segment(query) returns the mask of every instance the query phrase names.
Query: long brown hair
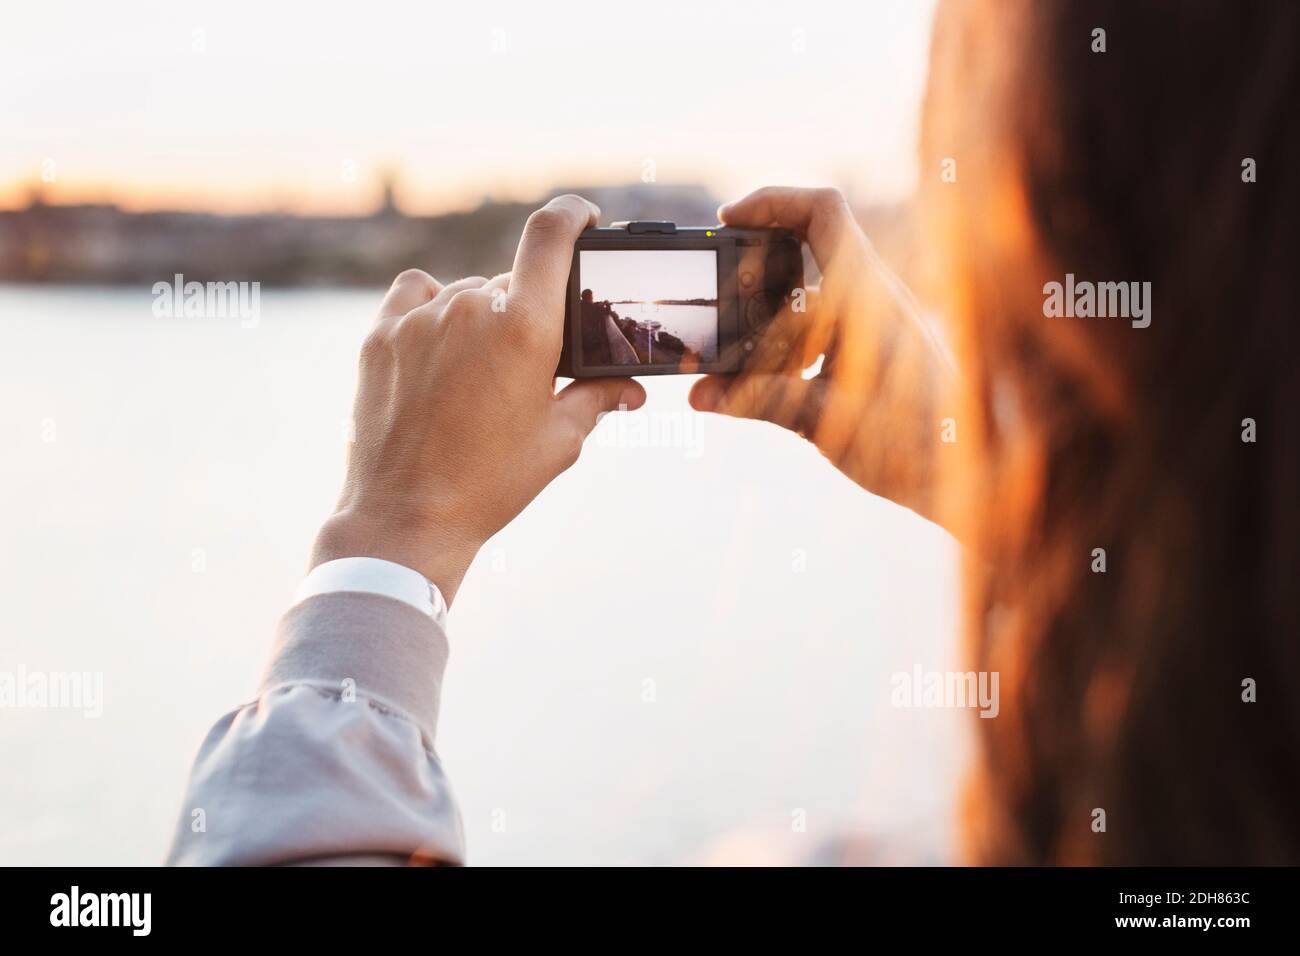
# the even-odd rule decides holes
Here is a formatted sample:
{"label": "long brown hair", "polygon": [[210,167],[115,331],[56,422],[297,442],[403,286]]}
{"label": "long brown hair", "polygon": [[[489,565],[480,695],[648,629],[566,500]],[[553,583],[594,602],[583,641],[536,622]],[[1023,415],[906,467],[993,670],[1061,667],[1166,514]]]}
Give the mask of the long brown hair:
{"label": "long brown hair", "polygon": [[[961,372],[959,522],[972,546],[965,576],[967,636],[979,668],[1000,673],[1000,716],[979,721],[980,753],[965,800],[964,830],[969,861],[991,863],[1300,863],[1300,581],[1297,453],[1296,282],[1299,224],[1300,5],[1283,3],[1008,0],[950,0],[937,15],[922,140],[924,210],[943,274]],[[1083,282],[1151,282],[1150,326],[1137,328],[1129,319],[1046,315],[1044,286],[1068,274]]]}

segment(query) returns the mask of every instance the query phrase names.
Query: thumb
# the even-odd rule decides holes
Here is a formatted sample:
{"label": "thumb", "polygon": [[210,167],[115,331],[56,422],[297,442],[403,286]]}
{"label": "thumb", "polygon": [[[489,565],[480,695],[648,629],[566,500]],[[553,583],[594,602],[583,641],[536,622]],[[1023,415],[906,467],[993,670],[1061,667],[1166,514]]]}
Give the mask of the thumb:
{"label": "thumb", "polygon": [[570,420],[584,436],[594,428],[601,414],[619,410],[636,410],[645,403],[646,394],[641,384],[629,378],[575,380],[558,393],[557,406],[559,413]]}
{"label": "thumb", "polygon": [[736,376],[708,375],[696,382],[689,395],[690,404],[694,409],[736,417],[767,421],[803,435],[811,434],[815,428],[825,401],[825,382],[815,378],[806,381],[797,375],[744,374]]}

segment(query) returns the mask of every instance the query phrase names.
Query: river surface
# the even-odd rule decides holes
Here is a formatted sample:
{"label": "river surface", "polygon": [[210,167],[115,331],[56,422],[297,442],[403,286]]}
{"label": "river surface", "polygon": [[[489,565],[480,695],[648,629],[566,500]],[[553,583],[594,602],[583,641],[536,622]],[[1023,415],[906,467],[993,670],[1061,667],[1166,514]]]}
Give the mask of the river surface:
{"label": "river surface", "polygon": [[[805,858],[840,832],[942,834],[970,713],[892,707],[890,675],[951,665],[955,628],[957,550],[945,534],[906,511],[862,492],[798,437],[763,423],[714,419],[686,408],[687,377],[648,378],[645,410],[603,420],[579,461],[480,553],[451,612],[451,655],[437,744],[464,812],[471,862],[612,864]],[[153,864],[165,854],[191,758],[211,723],[253,692],[275,625],[303,571],[314,530],[333,504],[341,481],[357,350],[380,294],[364,291],[262,291],[258,321],[156,318],[149,289],[0,288],[0,671],[86,671],[103,677],[102,716],[66,709],[0,708],[0,863]]]}

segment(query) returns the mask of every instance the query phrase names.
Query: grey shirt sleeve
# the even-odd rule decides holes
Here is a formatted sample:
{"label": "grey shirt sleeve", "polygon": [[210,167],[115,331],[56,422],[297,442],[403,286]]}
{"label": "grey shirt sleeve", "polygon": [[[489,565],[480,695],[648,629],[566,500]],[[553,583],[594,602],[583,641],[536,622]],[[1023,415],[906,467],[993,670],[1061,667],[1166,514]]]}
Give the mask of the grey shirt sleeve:
{"label": "grey shirt sleeve", "polygon": [[222,717],[209,732],[196,758],[167,862],[174,865],[256,865],[338,863],[464,862],[464,837],[459,812],[434,747],[441,683],[447,657],[446,634],[432,618],[395,599],[373,594],[346,592],[314,596],[293,607],[280,621],[273,657],[256,698]]}

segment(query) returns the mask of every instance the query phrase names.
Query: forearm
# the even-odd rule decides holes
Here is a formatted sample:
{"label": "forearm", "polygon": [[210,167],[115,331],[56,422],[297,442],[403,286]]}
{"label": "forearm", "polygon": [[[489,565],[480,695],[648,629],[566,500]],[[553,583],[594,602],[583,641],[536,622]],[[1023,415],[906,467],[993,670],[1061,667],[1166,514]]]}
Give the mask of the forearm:
{"label": "forearm", "polygon": [[196,865],[256,865],[430,861],[462,863],[465,846],[458,811],[434,747],[442,675],[447,655],[446,635],[434,619],[399,601],[373,594],[347,592],[313,596],[293,607],[281,621],[275,651],[256,699],[222,718],[209,733],[196,759],[168,863]]}

